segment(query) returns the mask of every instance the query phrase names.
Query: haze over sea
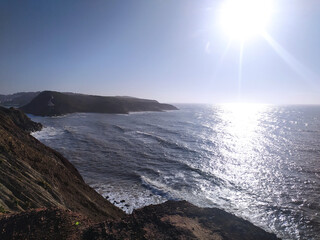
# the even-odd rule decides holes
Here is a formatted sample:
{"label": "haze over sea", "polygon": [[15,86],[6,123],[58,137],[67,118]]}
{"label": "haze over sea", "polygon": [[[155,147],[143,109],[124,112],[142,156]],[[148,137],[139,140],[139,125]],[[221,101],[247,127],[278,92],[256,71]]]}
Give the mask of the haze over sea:
{"label": "haze over sea", "polygon": [[183,199],[201,207],[218,207],[250,221],[266,230],[274,232],[283,239],[320,239],[320,106],[280,106],[245,104],[227,104],[223,105],[178,105],[180,111],[160,112],[145,112],[126,115],[82,113],[71,114],[59,117],[30,117],[35,121],[41,122],[45,127],[42,131],[32,134],[47,145],[63,153],[77,168],[86,181],[100,193],[116,205],[128,212],[146,205],[163,202],[169,199]]}

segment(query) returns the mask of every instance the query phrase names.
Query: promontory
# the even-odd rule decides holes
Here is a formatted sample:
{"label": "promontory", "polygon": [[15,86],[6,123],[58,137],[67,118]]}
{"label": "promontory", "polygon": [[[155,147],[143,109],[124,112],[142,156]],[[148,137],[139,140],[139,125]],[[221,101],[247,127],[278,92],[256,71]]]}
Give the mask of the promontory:
{"label": "promontory", "polygon": [[142,99],[131,97],[111,97],[88,95],[80,94],[64,93],[52,91],[43,91],[34,98],[27,104],[19,108],[26,113],[43,116],[53,116],[62,115],[70,113],[81,112],[106,113],[126,114],[130,112],[153,111],[178,110],[174,105],[160,103],[155,100]]}

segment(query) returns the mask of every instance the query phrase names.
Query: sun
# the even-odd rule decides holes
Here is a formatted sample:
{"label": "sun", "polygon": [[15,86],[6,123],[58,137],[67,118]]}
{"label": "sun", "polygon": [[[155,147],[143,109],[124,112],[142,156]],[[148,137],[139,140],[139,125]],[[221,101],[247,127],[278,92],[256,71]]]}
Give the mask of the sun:
{"label": "sun", "polygon": [[225,0],[222,5],[220,11],[220,23],[223,30],[233,39],[241,40],[245,40],[249,38],[259,34],[263,32],[268,25],[271,19],[274,8],[273,0]]}

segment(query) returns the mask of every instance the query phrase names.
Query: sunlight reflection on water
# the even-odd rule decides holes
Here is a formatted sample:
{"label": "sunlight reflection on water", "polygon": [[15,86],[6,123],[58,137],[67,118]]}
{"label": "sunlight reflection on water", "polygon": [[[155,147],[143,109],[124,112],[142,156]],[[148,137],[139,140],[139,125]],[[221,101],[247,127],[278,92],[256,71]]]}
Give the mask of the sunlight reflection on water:
{"label": "sunlight reflection on water", "polygon": [[[273,230],[281,228],[291,229],[289,230],[299,236],[299,221],[303,221],[304,216],[293,208],[291,202],[295,201],[302,198],[301,193],[295,183],[299,178],[292,175],[293,172],[287,172],[287,166],[291,165],[290,157],[276,151],[282,148],[284,143],[290,155],[293,147],[289,147],[292,143],[288,137],[285,141],[283,132],[276,131],[279,126],[273,126],[269,123],[275,123],[278,119],[274,118],[273,112],[275,108],[268,105],[252,104],[226,104],[213,107],[213,110],[218,114],[214,117],[219,119],[217,124],[210,125],[218,134],[211,140],[217,143],[218,149],[223,157],[212,159],[214,165],[211,169],[213,175],[218,177],[224,180],[224,186],[214,189],[208,185],[202,189],[207,193],[208,198],[222,206],[227,210],[232,212],[236,212],[241,216],[252,221],[261,226],[267,222],[271,223],[268,227]],[[297,122],[293,121],[289,124],[297,124]],[[285,124],[287,124],[287,120],[283,120]],[[281,142],[282,146],[278,146]]]}
{"label": "sunlight reflection on water", "polygon": [[235,154],[252,152],[257,145],[255,144],[260,144],[256,141],[259,139],[260,135],[259,136],[261,126],[260,125],[261,120],[267,110],[267,105],[249,104],[225,104],[219,106],[218,116],[221,120],[220,124],[218,124],[217,128],[223,128],[223,135],[221,141],[227,145],[232,147],[231,152]]}
{"label": "sunlight reflection on water", "polygon": [[250,205],[253,202],[249,200],[256,189],[264,184],[260,181],[271,174],[269,168],[265,168],[260,158],[261,154],[265,146],[264,144],[265,140],[264,129],[261,123],[266,117],[268,109],[268,105],[248,104],[226,104],[216,107],[218,123],[212,126],[218,134],[216,141],[218,145],[218,149],[224,157],[219,159],[214,159],[215,162],[220,162],[219,167],[213,168],[214,174],[220,178],[225,180],[228,187],[221,189],[219,195],[226,199],[233,199],[225,203],[230,204],[227,208],[235,208],[241,211],[241,209],[245,212],[250,211]]}

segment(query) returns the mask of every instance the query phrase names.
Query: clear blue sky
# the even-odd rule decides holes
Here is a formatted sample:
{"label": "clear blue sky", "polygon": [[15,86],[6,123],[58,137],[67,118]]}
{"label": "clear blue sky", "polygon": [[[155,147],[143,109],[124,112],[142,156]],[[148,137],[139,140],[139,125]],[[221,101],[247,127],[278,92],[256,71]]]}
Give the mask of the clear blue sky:
{"label": "clear blue sky", "polygon": [[93,0],[60,0],[53,1],[33,0],[0,0],[0,94],[6,94],[21,91],[55,90],[104,95],[125,95],[156,99],[160,101],[176,103],[180,102],[215,103],[238,101],[268,103],[320,103],[320,0],[278,0],[272,19],[267,29],[268,34],[273,40],[273,45],[261,36],[253,37],[244,43],[241,76],[239,81],[239,58],[241,43],[236,40],[230,43],[228,50],[224,55],[229,39],[219,25],[218,16],[222,0]]}

